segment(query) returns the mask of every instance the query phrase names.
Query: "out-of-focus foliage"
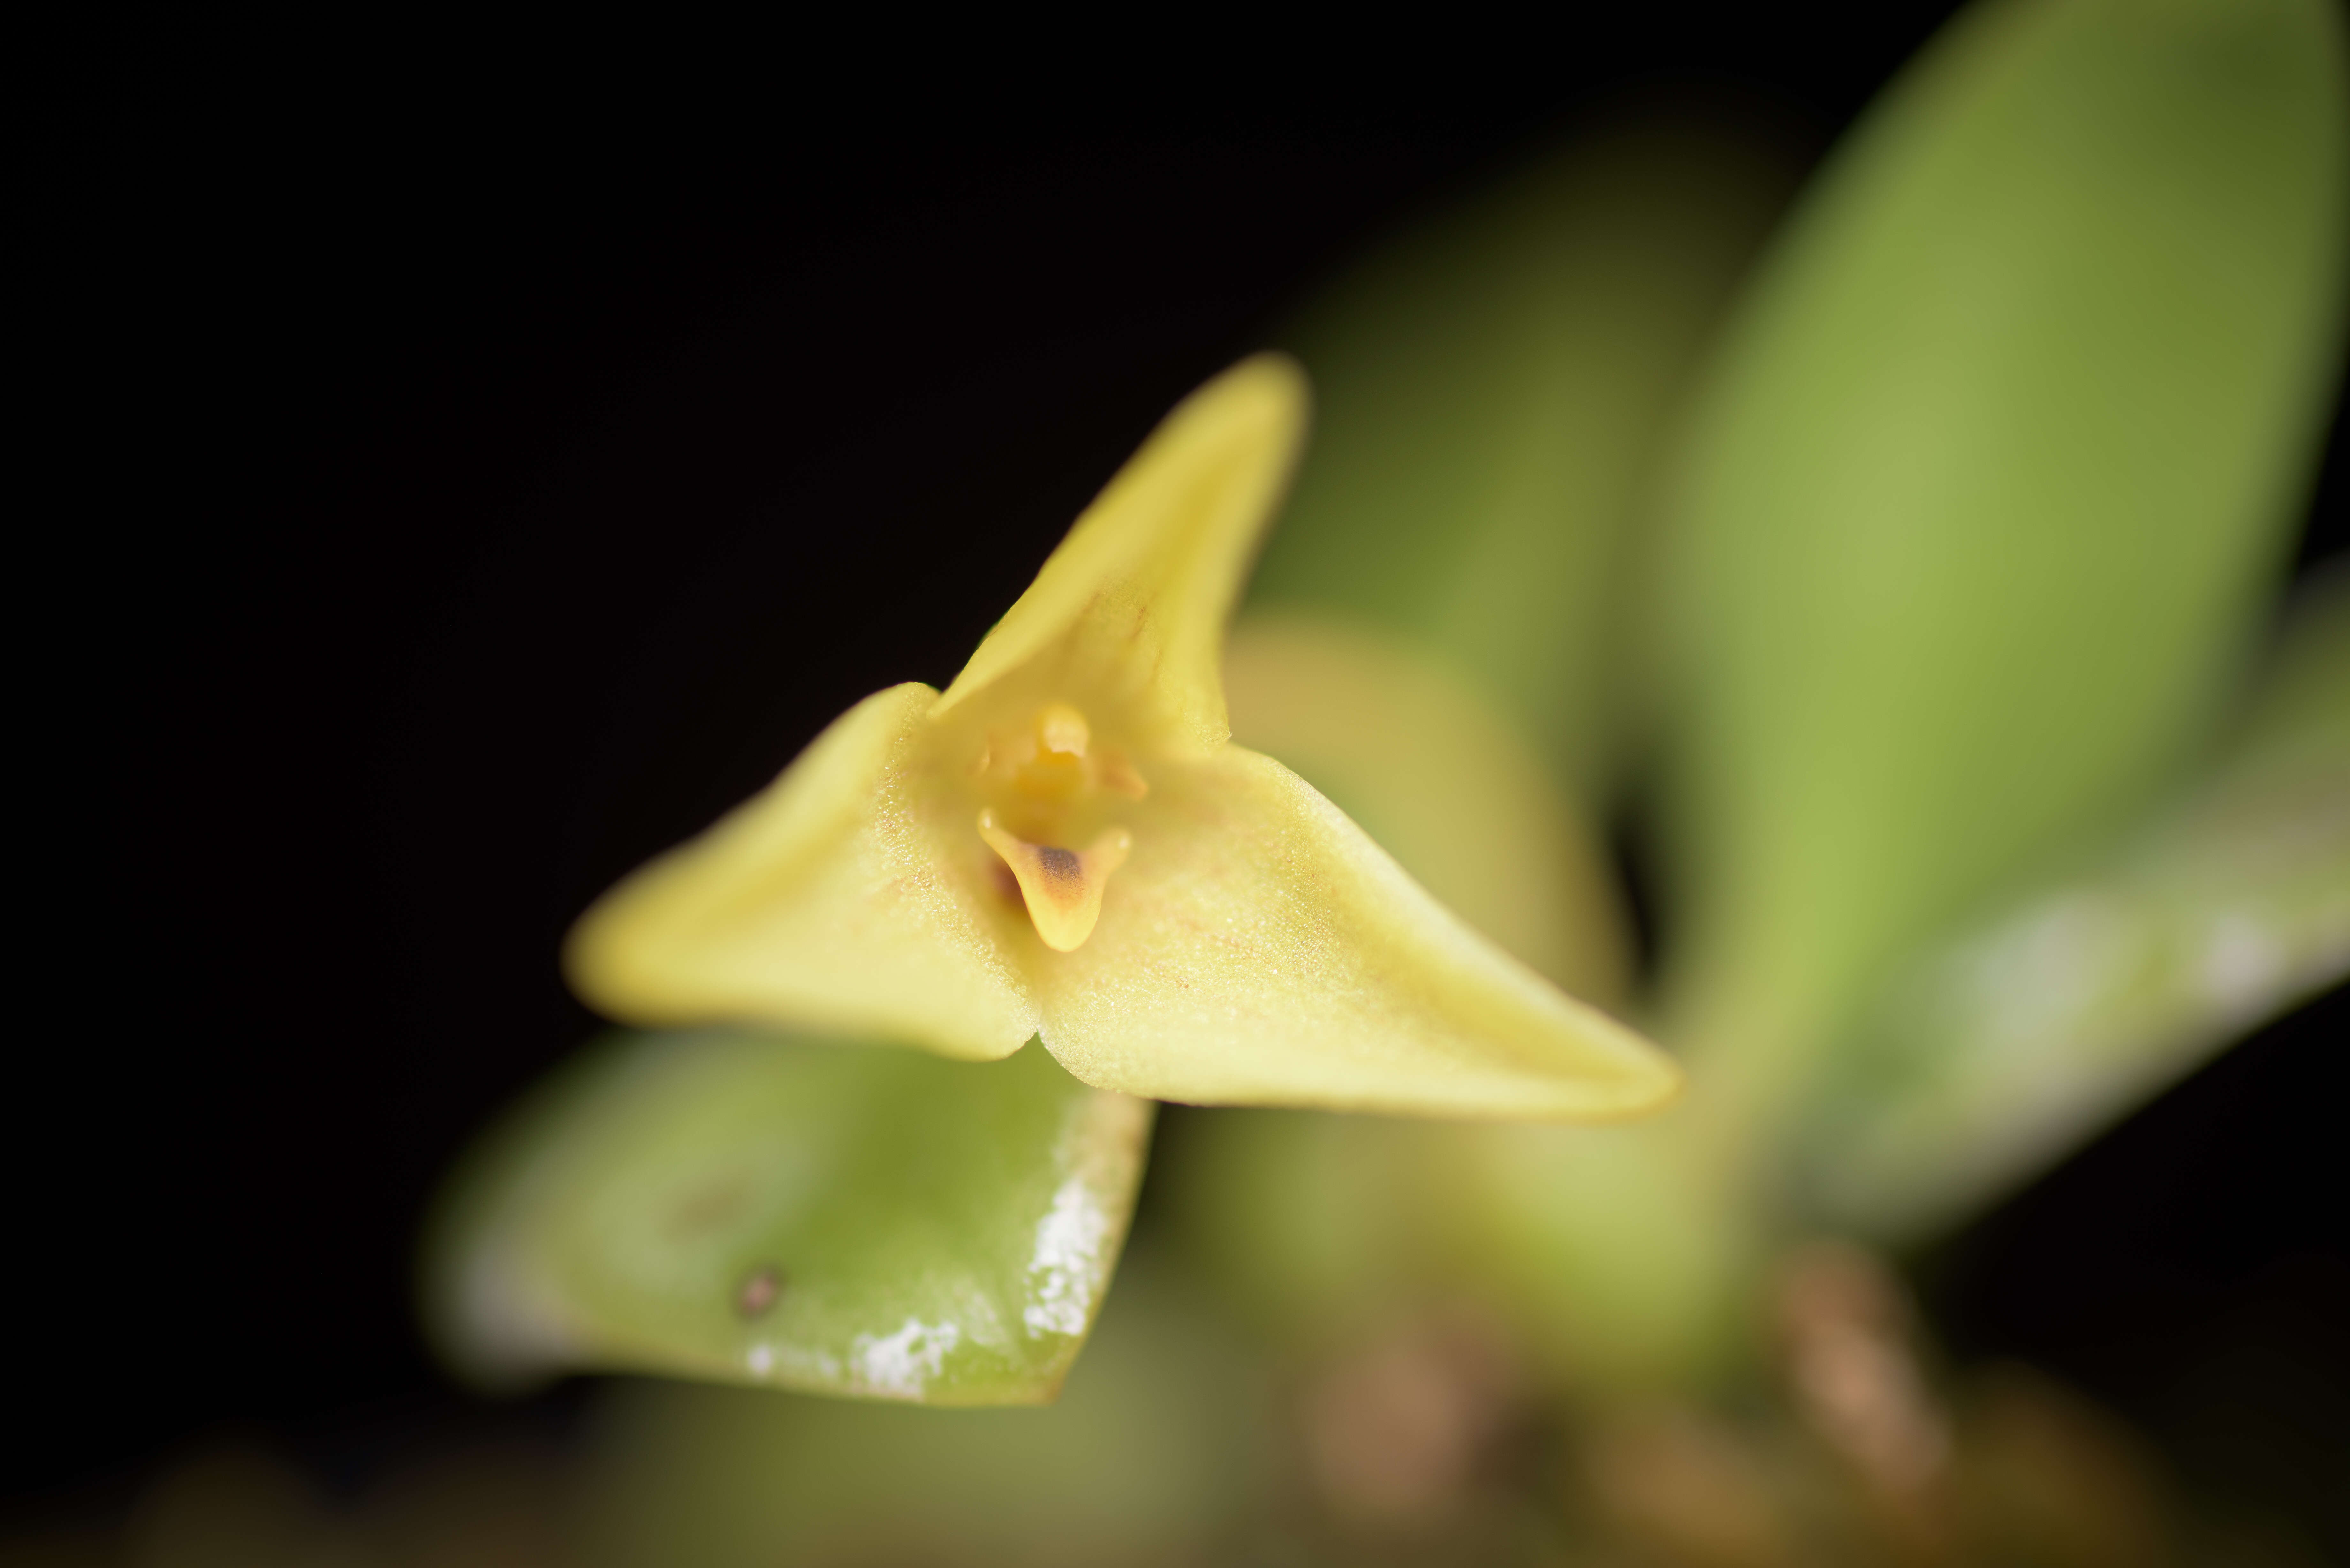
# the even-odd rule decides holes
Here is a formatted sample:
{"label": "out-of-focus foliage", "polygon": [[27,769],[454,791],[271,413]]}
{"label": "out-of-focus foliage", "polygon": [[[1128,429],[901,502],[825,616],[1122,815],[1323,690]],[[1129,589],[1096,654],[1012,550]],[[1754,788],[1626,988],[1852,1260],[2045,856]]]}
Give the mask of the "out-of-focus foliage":
{"label": "out-of-focus foliage", "polygon": [[593,1463],[592,1561],[619,1568],[675,1562],[724,1568],[776,1563],[962,1562],[1077,1565],[1127,1561],[1154,1542],[1204,1546],[1232,1525],[1274,1461],[1267,1422],[1272,1394],[1260,1362],[1218,1322],[1211,1305],[1138,1258],[1066,1397],[1049,1412],[978,1411],[940,1415],[859,1403],[776,1400],[731,1390],[650,1383],[629,1386],[605,1410]]}
{"label": "out-of-focus foliage", "polygon": [[[1808,1220],[1789,1178],[1794,1162],[1855,1220],[1924,1199],[1876,1179],[1899,1161],[1908,1183],[2018,1176],[2176,1070],[2177,1036],[2152,1024],[2032,1050],[2039,1073],[1937,1066],[1951,1030],[1893,1003],[1872,1034],[1846,1014],[1986,898],[2090,867],[2167,789],[2214,721],[2272,587],[2337,349],[2345,189],[2343,67],[2336,19],[2315,5],[2220,0],[2148,11],[2096,0],[1989,8],[1939,42],[1842,148],[1742,306],[1681,458],[1655,587],[1618,558],[1618,598],[1666,608],[1659,722],[1669,744],[1659,1027],[1700,1065],[1687,1103],[1653,1124],[1607,1131],[1401,1129],[1308,1117],[1227,1119],[1192,1177],[1199,1234],[1249,1297],[1305,1342],[1321,1324],[1467,1293],[1523,1327],[1543,1363],[1586,1394],[1684,1385],[1751,1360],[1768,1260]],[[1402,660],[1482,670],[1442,624],[1411,626],[1349,553],[1437,585],[1466,536],[1535,577],[1552,566],[1538,528],[1447,530],[1428,519],[1478,518],[1508,461],[1488,438],[1414,446],[1341,430],[1348,400],[1333,396],[1322,453],[1350,454],[1414,508],[1347,533],[1301,495],[1274,541],[1336,583],[1316,602],[1395,637],[1347,678],[1335,630],[1306,657],[1238,635],[1253,681],[1368,689]],[[1412,794],[1383,740],[1330,738],[1299,757],[1308,777],[1389,779],[1377,809],[1406,865],[1433,884],[1451,874],[1423,852],[1460,815],[1515,820],[1459,784]],[[1423,329],[1434,306],[1366,317],[1334,364],[1400,406],[1478,373],[1492,337]],[[2203,1043],[2340,971],[2344,955],[2323,930],[2332,865],[2304,862],[2291,971],[2198,1024]],[[2243,887],[2170,874],[2166,919],[2240,933]],[[1580,311],[1655,328],[1654,357],[1701,337],[1702,298],[1669,330],[1582,275]],[[1525,515],[1575,536],[1626,525],[1563,506]],[[1459,261],[1446,286],[1482,300],[1475,267]],[[1516,273],[1496,264],[1489,297],[1512,300]],[[2103,1062],[2089,1096],[2064,1064]],[[1837,1107],[1805,1127],[1815,1094]]]}
{"label": "out-of-focus foliage", "polygon": [[[2188,1530],[2158,1461],[2094,1406],[2019,1368],[2002,1367],[1946,1383],[1915,1355],[1913,1322],[1897,1285],[1859,1255],[1818,1248],[1789,1261],[1774,1296],[1783,1346],[1765,1396],[1731,1411],[1674,1399],[1561,1428],[1492,1325],[1466,1313],[1341,1337],[1311,1366],[1273,1364],[1161,1259],[1137,1258],[1066,1399],[1050,1411],[927,1411],[660,1381],[616,1386],[560,1459],[542,1449],[489,1446],[394,1474],[357,1496],[329,1497],[265,1454],[234,1449],[193,1456],[152,1487],[120,1541],[85,1535],[9,1558],[33,1568],[743,1568],[783,1562],[819,1568],[886,1563],[1218,1565],[1236,1563],[1698,1568],[1815,1568],[1815,1564],[2028,1563],[2040,1568],[2159,1568],[2190,1560],[2290,1568],[2303,1560],[2244,1537]],[[1895,1369],[1887,1398],[1855,1405],[1846,1369],[1865,1360]]]}
{"label": "out-of-focus foliage", "polygon": [[993,1068],[890,1051],[740,1033],[614,1037],[526,1102],[452,1186],[453,1206],[437,1228],[427,1314],[448,1357],[485,1382],[515,1381],[587,1364],[941,1405],[1041,1402],[1054,1397],[1097,1312],[1131,1214],[1153,1106],[1086,1086],[1033,1048]]}
{"label": "out-of-focus foliage", "polygon": [[1711,1206],[1704,1168],[1679,1158],[1679,1145],[1645,1127],[1563,1130],[1535,1127],[1405,1126],[1310,1113],[1226,1113],[1195,1130],[1162,1176],[1186,1237],[1270,1336],[1306,1357],[1351,1328],[1360,1332],[1466,1303],[1488,1315],[1522,1345],[1528,1374],[1556,1396],[1609,1403],[1700,1383],[1751,1350],[1739,1293],[1761,1260],[1735,1212]]}
{"label": "out-of-focus foliage", "polygon": [[2226,747],[2183,800],[2159,814],[2111,860],[2040,891],[1975,931],[1923,956],[1886,992],[1841,1053],[1851,1076],[1831,1082],[1804,1139],[1804,1162],[1825,1189],[1810,1195],[1831,1219],[1897,1240],[1950,1221],[2225,1044],[2246,1027],[2350,971],[2350,576],[2338,571],[2303,595]]}
{"label": "out-of-focus foliage", "polygon": [[1317,423],[1290,500],[1251,585],[1250,607],[1336,613],[1399,635],[1449,662],[1490,694],[1575,797],[1587,803],[1612,784],[1620,762],[1637,599],[1624,587],[1643,563],[1638,535],[1669,428],[1717,319],[1793,184],[1792,159],[1756,126],[1662,114],[1617,125],[1562,147],[1399,235],[1335,281],[1281,335],[1315,387]]}
{"label": "out-of-focus foliage", "polygon": [[2306,487],[2337,355],[2349,168],[2340,8],[2316,0],[2064,0],[1979,6],[1952,26],[1866,115],[1790,221],[1724,346],[1684,458],[1668,593],[1666,847],[1675,927],[1663,1016],[1713,1098],[1747,1118],[1776,1116],[1857,998],[1912,946],[2033,877],[2104,846],[2206,735],[2270,596]]}

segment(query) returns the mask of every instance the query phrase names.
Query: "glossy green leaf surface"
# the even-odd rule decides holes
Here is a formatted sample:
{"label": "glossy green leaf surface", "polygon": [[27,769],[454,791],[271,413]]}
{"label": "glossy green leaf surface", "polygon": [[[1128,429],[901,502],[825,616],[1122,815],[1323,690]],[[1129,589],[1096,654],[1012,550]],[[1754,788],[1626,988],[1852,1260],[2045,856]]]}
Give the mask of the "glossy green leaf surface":
{"label": "glossy green leaf surface", "polygon": [[1294,491],[1251,585],[1251,606],[1346,615],[1440,652],[1509,713],[1569,790],[1589,800],[1610,782],[1619,724],[1631,542],[1663,430],[1741,276],[1792,186],[1791,160],[1752,130],[1659,118],[1613,126],[1539,158],[1378,247],[1317,296],[1282,337],[1315,383],[1315,428]]}
{"label": "glossy green leaf surface", "polygon": [[1807,1148],[1813,1200],[1835,1220],[1894,1237],[1915,1233],[2022,1179],[2270,1014],[2350,973],[2350,574],[2337,572],[2297,607],[2250,711],[2216,764],[2187,798],[2106,867],[2043,890],[1964,938],[1923,958],[1875,1010],[1846,1053],[1850,1069],[1829,1088]]}
{"label": "glossy green leaf surface", "polygon": [[450,1360],[486,1382],[512,1382],[569,1368],[624,1369],[932,1404],[1035,1404],[1054,1397],[1097,1310],[1131,1215],[1153,1106],[1083,1085],[1033,1046],[998,1064],[956,1064],[915,1052],[719,1032],[613,1037],[555,1076],[485,1141],[454,1179],[429,1257],[427,1317]]}
{"label": "glossy green leaf surface", "polygon": [[1863,993],[1910,947],[2122,829],[2204,737],[2275,582],[2338,361],[2345,204],[2350,193],[2341,10],[2326,0],[2013,0],[1967,12],[1873,109],[1794,216],[1731,332],[1685,457],[1671,587],[1671,888],[1683,938],[1664,1028],[1739,1106],[1774,1115]]}

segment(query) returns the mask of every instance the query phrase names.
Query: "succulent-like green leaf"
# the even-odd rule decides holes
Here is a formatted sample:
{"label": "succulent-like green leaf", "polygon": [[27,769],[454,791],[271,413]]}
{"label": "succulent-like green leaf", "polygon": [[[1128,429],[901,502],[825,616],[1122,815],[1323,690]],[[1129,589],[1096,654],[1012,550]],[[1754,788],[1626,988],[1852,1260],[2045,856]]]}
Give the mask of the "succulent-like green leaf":
{"label": "succulent-like green leaf", "polygon": [[2297,608],[2248,717],[2214,768],[2183,802],[2106,867],[2046,889],[1920,961],[1883,997],[1841,1056],[1850,1071],[1830,1086],[1807,1150],[1813,1199],[1834,1220],[1892,1237],[1915,1233],[2018,1181],[2269,1014],[2350,973],[2350,573],[2338,573]]}
{"label": "succulent-like green leaf", "polygon": [[2350,154],[2341,8],[2327,0],[2009,0],[1970,9],[1874,109],[1793,222],[1731,334],[1687,454],[1673,587],[1671,846],[1680,950],[1663,1027],[1731,1102],[1772,1115],[1888,964],[1937,930],[2096,846],[2156,796],[2206,732],[2276,581],[2287,530],[2303,500],[2337,356]]}
{"label": "succulent-like green leaf", "polygon": [[577,1368],[632,1370],[947,1405],[1041,1403],[1054,1397],[1092,1322],[1126,1231],[1140,1171],[1153,1106],[1082,1085],[1033,1046],[998,1064],[958,1064],[919,1053],[735,1033],[615,1036],[557,1075],[487,1139],[455,1179],[429,1257],[427,1316],[451,1362],[492,1383]]}
{"label": "succulent-like green leaf", "polygon": [[1565,144],[1379,246],[1320,295],[1283,336],[1315,385],[1316,425],[1294,491],[1251,587],[1251,606],[1344,616],[1416,640],[1452,661],[1516,722],[1570,792],[1589,802],[1606,788],[1616,760],[1630,542],[1662,432],[1736,284],[1793,185],[1793,161],[1764,136],[1661,115],[1617,125]]}

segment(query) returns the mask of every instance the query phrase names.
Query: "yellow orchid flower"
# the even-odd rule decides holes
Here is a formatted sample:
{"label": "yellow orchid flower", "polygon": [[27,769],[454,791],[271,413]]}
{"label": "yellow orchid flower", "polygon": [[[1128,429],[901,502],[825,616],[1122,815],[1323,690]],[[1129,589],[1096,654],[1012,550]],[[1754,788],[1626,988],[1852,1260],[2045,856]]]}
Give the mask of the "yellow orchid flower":
{"label": "yellow orchid flower", "polygon": [[945,692],[914,682],[877,692],[834,722],[764,794],[608,892],[571,934],[567,967],[580,994],[615,1017],[651,1024],[748,1020],[815,1028],[980,1060],[1007,1057],[1034,1036],[1076,1077],[1096,1086],[1162,1099],[1476,1116],[1607,1118],[1653,1108],[1673,1093],[1678,1072],[1652,1045],[1607,1016],[1566,996],[1446,910],[1336,807],[1277,762],[1231,743],[1219,663],[1227,617],[1303,441],[1307,402],[1303,375],[1289,359],[1265,355],[1240,363],[1180,404],[1107,486]]}

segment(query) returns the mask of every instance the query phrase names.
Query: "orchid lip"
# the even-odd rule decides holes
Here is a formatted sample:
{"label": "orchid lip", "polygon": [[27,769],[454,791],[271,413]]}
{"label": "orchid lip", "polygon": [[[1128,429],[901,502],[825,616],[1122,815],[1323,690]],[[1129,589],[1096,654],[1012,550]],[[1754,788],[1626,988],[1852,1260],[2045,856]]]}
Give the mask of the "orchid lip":
{"label": "orchid lip", "polygon": [[1126,861],[1132,846],[1132,835],[1121,826],[1104,830],[1085,851],[1032,843],[1003,827],[993,810],[983,810],[978,816],[978,832],[1011,870],[1019,886],[1024,903],[1041,940],[1056,951],[1070,952],[1084,945],[1098,921],[1107,878]]}

